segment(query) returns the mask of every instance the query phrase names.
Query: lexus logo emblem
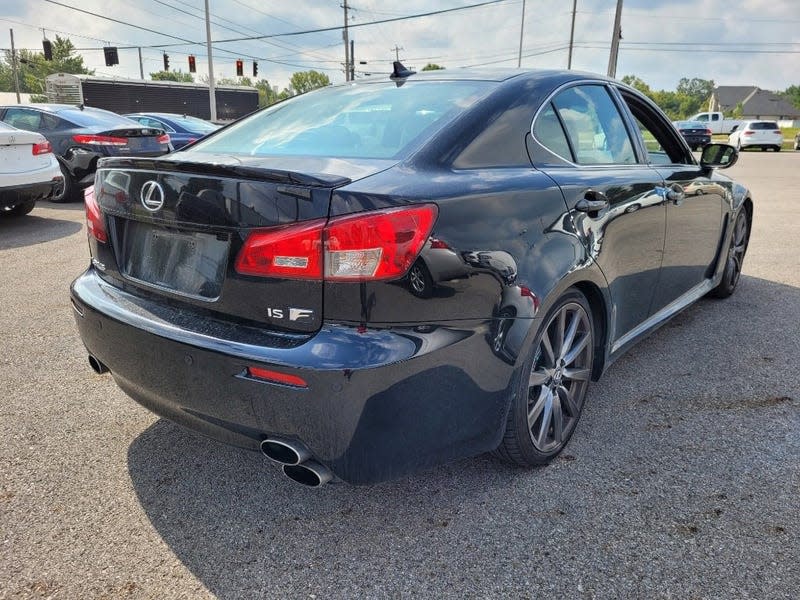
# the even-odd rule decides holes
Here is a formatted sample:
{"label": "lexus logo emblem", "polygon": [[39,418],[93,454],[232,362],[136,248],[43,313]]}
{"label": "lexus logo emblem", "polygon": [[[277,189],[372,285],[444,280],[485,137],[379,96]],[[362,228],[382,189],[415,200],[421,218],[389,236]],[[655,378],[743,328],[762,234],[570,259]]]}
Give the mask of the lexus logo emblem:
{"label": "lexus logo emblem", "polygon": [[165,194],[162,186],[157,182],[153,180],[149,180],[143,185],[140,192],[140,199],[142,204],[145,209],[151,212],[155,212],[159,210],[163,207],[165,199]]}

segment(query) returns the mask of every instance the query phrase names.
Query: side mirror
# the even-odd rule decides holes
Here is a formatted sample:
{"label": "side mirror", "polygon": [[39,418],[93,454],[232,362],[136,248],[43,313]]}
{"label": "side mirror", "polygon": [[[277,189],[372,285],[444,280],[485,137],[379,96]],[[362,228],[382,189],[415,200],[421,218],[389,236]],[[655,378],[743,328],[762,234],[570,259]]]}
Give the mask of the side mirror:
{"label": "side mirror", "polygon": [[700,159],[701,166],[707,169],[718,168],[727,168],[732,166],[738,161],[738,152],[735,147],[727,144],[717,143],[707,144],[703,149]]}

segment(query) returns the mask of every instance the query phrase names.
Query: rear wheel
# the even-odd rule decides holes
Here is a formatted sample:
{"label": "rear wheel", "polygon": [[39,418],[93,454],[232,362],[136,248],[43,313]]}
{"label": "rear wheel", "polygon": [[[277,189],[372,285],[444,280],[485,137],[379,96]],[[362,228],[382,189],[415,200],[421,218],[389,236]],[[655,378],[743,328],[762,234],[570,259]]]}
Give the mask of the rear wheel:
{"label": "rear wheel", "polygon": [[0,215],[12,217],[16,217],[23,216],[28,214],[34,209],[36,201],[34,200],[29,200],[22,203],[18,204],[12,208],[2,211],[0,211]]}
{"label": "rear wheel", "polygon": [[718,298],[726,298],[733,294],[741,274],[743,262],[747,250],[749,225],[747,219],[746,210],[743,206],[739,212],[736,219],[729,246],[725,268],[722,279],[717,287],[712,290],[709,295]]}
{"label": "rear wheel", "polygon": [[545,465],[563,450],[574,431],[581,414],[592,371],[594,352],[594,327],[591,310],[585,297],[578,290],[572,290],[560,298],[543,320],[544,326],[537,332],[531,355],[527,361],[507,419],[505,435],[496,453],[505,460],[523,466]]}
{"label": "rear wheel", "polygon": [[59,163],[60,168],[63,176],[63,187],[60,194],[55,195],[49,200],[55,203],[61,203],[74,202],[82,199],[81,191],[77,183],[70,174],[63,164]]}

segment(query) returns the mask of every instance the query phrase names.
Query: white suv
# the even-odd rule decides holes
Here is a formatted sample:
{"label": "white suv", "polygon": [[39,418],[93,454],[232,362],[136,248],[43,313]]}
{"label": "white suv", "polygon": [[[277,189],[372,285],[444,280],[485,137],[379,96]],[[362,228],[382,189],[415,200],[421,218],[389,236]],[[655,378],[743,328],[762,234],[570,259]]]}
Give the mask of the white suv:
{"label": "white suv", "polygon": [[783,137],[778,125],[775,121],[745,121],[732,132],[729,136],[729,144],[733,145],[739,150],[750,147],[759,147],[764,151],[769,148],[773,148],[776,151],[780,151],[783,141]]}

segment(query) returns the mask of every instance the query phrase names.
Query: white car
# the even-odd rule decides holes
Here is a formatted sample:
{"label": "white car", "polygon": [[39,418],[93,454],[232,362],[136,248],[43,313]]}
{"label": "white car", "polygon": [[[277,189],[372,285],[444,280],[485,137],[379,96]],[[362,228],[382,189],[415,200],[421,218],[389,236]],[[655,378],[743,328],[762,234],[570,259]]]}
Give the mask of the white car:
{"label": "white car", "polygon": [[50,143],[41,134],[17,129],[0,121],[0,216],[20,216],[30,213],[34,208],[36,201],[49,198],[63,187],[63,177],[58,161],[53,153]]}
{"label": "white car", "polygon": [[780,151],[783,141],[783,136],[776,121],[745,121],[729,135],[729,143],[740,150],[750,147],[760,147],[762,151],[772,148],[776,151]]}

